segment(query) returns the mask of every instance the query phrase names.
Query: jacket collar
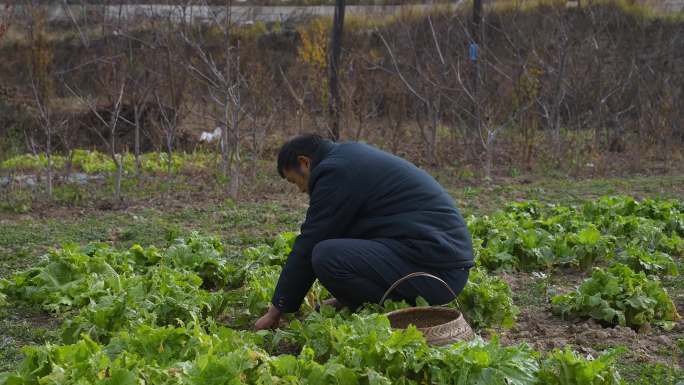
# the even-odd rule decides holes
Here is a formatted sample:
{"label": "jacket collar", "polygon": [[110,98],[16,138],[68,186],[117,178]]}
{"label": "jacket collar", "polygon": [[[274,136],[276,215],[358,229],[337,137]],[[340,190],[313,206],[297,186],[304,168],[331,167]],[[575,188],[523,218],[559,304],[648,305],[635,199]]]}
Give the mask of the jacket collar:
{"label": "jacket collar", "polygon": [[311,194],[315,183],[315,179],[317,179],[313,177],[314,170],[319,163],[327,157],[327,156],[337,144],[329,140],[323,140],[320,146],[312,156],[311,160],[310,171],[310,175],[308,185],[309,194]]}
{"label": "jacket collar", "polygon": [[314,154],[312,155],[310,168],[310,172],[313,172],[314,168],[325,158],[336,145],[335,143],[329,140],[323,140],[321,144]]}

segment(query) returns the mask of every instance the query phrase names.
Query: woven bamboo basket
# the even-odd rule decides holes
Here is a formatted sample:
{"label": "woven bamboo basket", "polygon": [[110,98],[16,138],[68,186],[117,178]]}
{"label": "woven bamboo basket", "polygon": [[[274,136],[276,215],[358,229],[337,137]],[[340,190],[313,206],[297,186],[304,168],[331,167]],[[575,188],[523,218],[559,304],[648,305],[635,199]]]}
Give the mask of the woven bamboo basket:
{"label": "woven bamboo basket", "polygon": [[[428,307],[414,307],[402,309],[390,312],[386,314],[393,329],[405,329],[412,323],[425,337],[428,344],[436,346],[449,345],[461,340],[471,340],[474,336],[472,329],[458,310],[448,308],[439,306],[432,306]],[[407,275],[396,281],[384,294],[380,301],[381,306],[389,294],[400,284],[406,280],[418,276],[426,276],[437,280],[444,285],[455,299],[456,295],[446,282],[439,278],[431,274],[423,272],[416,272]]]}

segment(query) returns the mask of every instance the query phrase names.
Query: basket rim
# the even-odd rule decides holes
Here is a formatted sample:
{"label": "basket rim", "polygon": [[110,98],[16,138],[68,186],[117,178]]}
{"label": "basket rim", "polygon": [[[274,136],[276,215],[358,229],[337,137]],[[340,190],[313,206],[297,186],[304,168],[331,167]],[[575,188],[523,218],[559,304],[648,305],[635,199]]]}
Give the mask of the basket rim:
{"label": "basket rim", "polygon": [[[450,319],[446,322],[438,323],[428,326],[421,326],[413,325],[420,331],[425,332],[445,327],[453,327],[457,325],[464,324],[469,326],[462,313],[456,309],[441,307],[435,307],[432,306],[428,307],[413,307],[396,310],[385,314],[390,320],[392,324],[392,317],[403,315],[412,314],[424,315],[428,317],[432,314],[448,315]],[[396,327],[392,326],[393,329],[398,330],[402,330],[407,327]]]}
{"label": "basket rim", "polygon": [[389,316],[406,313],[450,313],[454,315],[456,320],[457,319],[464,316],[461,312],[455,309],[437,306],[429,306],[425,307],[411,307],[400,309],[385,313],[385,315],[389,317]]}
{"label": "basket rim", "polygon": [[[421,327],[414,325],[425,337],[426,341],[429,345],[441,346],[450,344],[461,340],[466,341],[472,339],[475,334],[463,315],[463,313],[455,309],[438,306],[430,306],[426,307],[413,307],[401,309],[386,313],[389,319],[391,324],[393,323],[392,316],[412,315],[414,316],[423,314],[428,316],[438,314],[442,317],[446,315],[450,318],[447,322]],[[398,327],[390,326],[395,330],[405,330],[411,323],[403,327]]]}

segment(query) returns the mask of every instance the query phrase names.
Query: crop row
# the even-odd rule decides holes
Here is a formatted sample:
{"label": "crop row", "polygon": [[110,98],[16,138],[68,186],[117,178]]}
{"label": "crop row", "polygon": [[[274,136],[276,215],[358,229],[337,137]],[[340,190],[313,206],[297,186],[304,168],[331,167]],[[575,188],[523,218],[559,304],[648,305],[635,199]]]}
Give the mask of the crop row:
{"label": "crop row", "polygon": [[528,201],[509,204],[505,209],[488,216],[476,217],[470,216],[467,221],[475,242],[478,264],[492,270],[518,270],[527,271],[550,270],[559,266],[566,266],[589,269],[598,264],[623,263],[638,271],[643,271],[649,274],[662,274],[677,275],[677,268],[673,256],[680,256],[684,250],[684,206],[679,201],[655,200],[644,200],[640,202],[630,197],[614,196],[586,202],[578,206],[566,206]]}
{"label": "crop row", "polygon": [[[540,354],[525,345],[501,346],[495,338],[488,342],[478,339],[440,348],[427,345],[421,333],[411,327],[402,331],[392,330],[383,312],[408,305],[391,301],[384,308],[368,304],[359,313],[337,312],[325,306],[317,313],[313,307],[330,294],[316,283],[299,313],[289,316],[280,330],[256,332],[246,330],[268,306],[278,276],[297,234],[283,233],[272,244],[249,247],[234,255],[227,253],[218,239],[193,234],[163,250],[135,245],[127,250],[117,250],[103,244],[67,245],[46,255],[40,265],[0,281],[0,305],[23,302],[63,316],[59,345],[29,346],[17,371],[0,374],[0,384],[66,384],[87,383],[110,384],[452,384],[618,384],[622,382],[612,365],[618,352],[612,350],[597,358],[581,357],[569,349]],[[468,218],[476,246],[478,267],[471,271],[470,281],[453,306],[458,308],[476,329],[512,326],[518,313],[507,284],[486,269],[550,269],[566,265],[584,268],[599,262],[610,267],[595,267],[590,278],[573,292],[553,298],[553,309],[562,316],[592,317],[609,325],[619,324],[637,327],[649,322],[668,329],[679,317],[657,274],[676,274],[676,260],[682,251],[683,207],[676,201],[637,201],[624,197],[607,197],[579,206],[546,205],[535,202],[514,203],[490,217]],[[645,257],[663,253],[662,261],[647,261]],[[637,262],[628,262],[633,254]]]}
{"label": "crop row", "polygon": [[[275,332],[239,330],[258,312],[262,311],[272,292],[273,280],[289,252],[294,234],[279,235],[273,245],[249,248],[237,256],[227,256],[217,239],[195,236],[180,240],[165,250],[137,246],[121,251],[97,243],[82,247],[68,245],[47,255],[41,265],[3,280],[0,287],[9,302],[23,301],[64,316],[60,345],[26,346],[24,359],[16,371],[0,374],[0,384],[268,384],[416,384],[420,383],[565,384],[561,374],[565,367],[605,379],[601,384],[618,384],[619,376],[612,366],[615,351],[591,361],[568,350],[542,355],[524,345],[504,347],[495,339],[487,343],[481,339],[444,348],[428,347],[421,333],[412,327],[402,331],[391,330],[387,319],[378,307],[368,306],[358,314],[337,313],[325,305],[320,312],[311,311],[311,303],[285,327]],[[486,304],[494,298],[511,307],[510,291],[503,281],[477,270],[474,282],[465,292],[461,306],[470,317],[479,317],[483,324],[512,322],[513,312],[507,318],[496,314]],[[313,291],[322,298],[326,295],[324,288],[315,287]],[[296,346],[292,354],[282,354],[284,346]],[[216,322],[219,317],[231,326]],[[393,303],[394,308],[405,305]]]}
{"label": "crop row", "polygon": [[[155,174],[166,173],[170,167],[172,172],[184,171],[208,168],[216,160],[216,156],[209,153],[198,152],[190,153],[173,153],[170,158],[164,151],[140,154],[140,171]],[[117,171],[116,164],[109,155],[96,151],[77,149],[72,152],[71,157],[60,155],[52,155],[51,160],[54,169],[64,169],[70,161],[71,169],[89,174],[100,174],[113,173]],[[33,172],[39,172],[47,168],[48,162],[46,155],[42,153],[37,155],[27,154],[15,156],[0,163],[0,168],[12,171]],[[135,157],[130,153],[120,154],[124,173],[135,173],[137,169]]]}

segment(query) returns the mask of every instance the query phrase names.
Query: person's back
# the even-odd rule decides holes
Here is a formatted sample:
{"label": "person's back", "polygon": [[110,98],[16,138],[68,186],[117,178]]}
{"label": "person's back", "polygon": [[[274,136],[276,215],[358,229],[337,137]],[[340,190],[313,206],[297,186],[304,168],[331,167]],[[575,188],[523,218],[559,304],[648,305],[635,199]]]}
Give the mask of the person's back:
{"label": "person's back", "polygon": [[[257,321],[255,328],[260,329],[276,326],[282,312],[296,311],[316,278],[337,298],[332,303],[355,308],[365,302],[378,302],[388,288],[398,279],[415,272],[427,272],[446,282],[454,293],[459,294],[467,282],[469,268],[473,266],[472,242],[466,226],[453,201],[435,179],[409,162],[368,145],[353,143],[334,144],[315,135],[305,135],[293,139],[282,146],[278,159],[278,173],[311,197],[306,217],[276,286],[269,312]],[[417,276],[399,285],[389,298],[413,302],[420,295],[432,304],[449,302],[454,298],[438,280]]]}
{"label": "person's back", "polygon": [[340,168],[340,174],[346,174],[344,185],[339,181],[334,181],[339,189],[354,189],[356,199],[362,201],[354,220],[343,233],[345,238],[375,239],[394,249],[413,262],[426,267],[447,269],[473,266],[471,238],[465,224],[452,199],[432,176],[405,160],[368,145],[352,142],[331,145],[329,152],[314,169],[313,177],[317,169]]}

